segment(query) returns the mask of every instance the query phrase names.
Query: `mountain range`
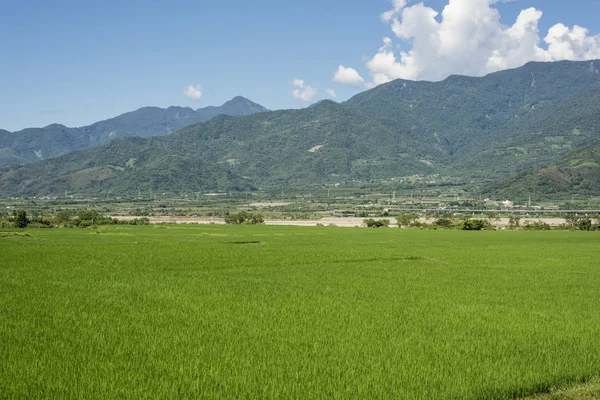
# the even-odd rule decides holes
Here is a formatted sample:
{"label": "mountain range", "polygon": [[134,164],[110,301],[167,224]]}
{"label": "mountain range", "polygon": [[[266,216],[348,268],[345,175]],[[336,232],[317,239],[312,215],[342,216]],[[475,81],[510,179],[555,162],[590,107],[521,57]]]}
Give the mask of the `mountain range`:
{"label": "mountain range", "polygon": [[166,109],[155,107],[146,107],[80,128],[69,128],[59,124],[53,124],[43,128],[30,128],[15,132],[0,130],[0,166],[18,163],[29,163],[59,156],[68,152],[90,148],[116,138],[136,136],[147,137],[167,135],[184,127],[208,120],[218,115],[249,115],[253,113],[269,111],[266,108],[243,97],[238,96],[219,107],[212,106],[195,110],[185,107],[170,107]]}
{"label": "mountain range", "polygon": [[10,166],[0,169],[0,195],[38,195],[69,192],[93,193],[147,190],[185,190],[191,192],[210,190],[250,190],[262,186],[323,184],[353,180],[360,181],[436,174],[461,180],[473,188],[494,191],[494,181],[500,189],[512,175],[531,176],[528,182],[532,184],[543,168],[564,168],[575,159],[583,161],[570,167],[591,166],[597,153],[592,150],[576,150],[600,142],[600,61],[564,62],[530,63],[520,68],[498,72],[481,78],[452,76],[441,82],[420,82],[396,80],[359,94],[341,104],[325,100],[305,109],[264,112],[243,116],[218,116],[204,122],[187,126],[169,135],[158,137],[122,137],[96,147],[27,165]]}

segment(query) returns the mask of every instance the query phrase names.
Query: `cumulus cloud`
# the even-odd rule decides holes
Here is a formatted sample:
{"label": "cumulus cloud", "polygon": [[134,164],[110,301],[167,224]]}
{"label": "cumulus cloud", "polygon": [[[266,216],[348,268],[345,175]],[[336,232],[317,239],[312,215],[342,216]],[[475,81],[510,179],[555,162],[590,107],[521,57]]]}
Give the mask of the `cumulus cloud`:
{"label": "cumulus cloud", "polygon": [[189,85],[183,92],[184,95],[189,97],[196,101],[200,99],[202,96],[201,85]]}
{"label": "cumulus cloud", "polygon": [[296,98],[306,102],[310,102],[314,100],[317,94],[317,89],[305,84],[304,80],[298,79],[297,78],[292,81],[292,84],[295,88],[291,94]]}
{"label": "cumulus cloud", "polygon": [[327,98],[333,99],[337,98],[337,92],[336,94],[335,90],[329,88],[327,89],[326,90],[326,94]]}
{"label": "cumulus cloud", "polygon": [[381,15],[381,19],[385,22],[389,22],[401,12],[403,8],[407,5],[408,1],[409,0],[393,0],[393,9],[385,12]]}
{"label": "cumulus cloud", "polygon": [[381,19],[390,25],[392,31],[407,50],[401,51],[395,48],[391,38],[384,38],[384,44],[374,56],[368,60],[366,66],[373,80],[368,85],[377,85],[398,78],[417,80],[441,80],[452,74],[479,76],[496,71],[520,66],[530,61],[582,60],[600,58],[600,35],[591,35],[587,29],[577,26],[570,28],[562,24],[553,25],[542,41],[539,30],[539,22],[543,15],[542,11],[532,8],[522,10],[512,25],[502,25],[499,11],[493,5],[499,0],[450,0],[441,13],[422,3],[408,5],[408,0],[393,0],[393,8],[381,15]]}
{"label": "cumulus cloud", "polygon": [[347,68],[342,65],[339,65],[338,69],[335,73],[333,80],[336,82],[340,83],[359,87],[365,84],[364,78],[360,75],[358,71],[352,68]]}

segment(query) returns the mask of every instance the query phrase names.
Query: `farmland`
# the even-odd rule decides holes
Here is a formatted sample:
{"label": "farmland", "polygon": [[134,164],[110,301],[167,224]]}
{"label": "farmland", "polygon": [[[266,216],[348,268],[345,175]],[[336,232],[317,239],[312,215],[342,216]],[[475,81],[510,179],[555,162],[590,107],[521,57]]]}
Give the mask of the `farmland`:
{"label": "farmland", "polygon": [[558,387],[581,384],[600,376],[600,277],[599,238],[596,232],[558,231],[488,231],[480,232],[273,226],[189,226],[159,225],[64,229],[3,230],[0,239],[0,398],[203,398],[228,397],[251,398],[484,398],[499,399],[531,396]]}

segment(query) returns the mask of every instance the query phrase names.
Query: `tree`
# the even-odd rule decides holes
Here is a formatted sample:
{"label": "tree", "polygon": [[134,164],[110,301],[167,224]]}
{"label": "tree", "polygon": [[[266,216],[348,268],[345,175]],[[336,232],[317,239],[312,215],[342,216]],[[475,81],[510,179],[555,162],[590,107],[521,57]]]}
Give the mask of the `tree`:
{"label": "tree", "polygon": [[14,213],[14,223],[16,228],[26,228],[30,221],[29,220],[27,216],[27,214],[25,210],[20,210]]}
{"label": "tree", "polygon": [[445,228],[449,228],[453,226],[453,222],[451,218],[440,216],[442,217],[438,217],[434,222],[434,225],[440,227]]}
{"label": "tree", "polygon": [[468,220],[464,221],[462,228],[462,230],[469,230],[480,231],[487,228],[489,226],[490,226],[489,222],[482,220],[476,219],[472,219],[474,220]]}
{"label": "tree", "polygon": [[509,228],[512,229],[516,229],[520,227],[520,217],[512,216],[509,219]]}
{"label": "tree", "polygon": [[579,219],[580,218],[576,215],[568,215],[566,216],[565,217],[566,223],[570,229],[576,229],[578,225]]}
{"label": "tree", "polygon": [[372,219],[374,218],[371,218],[363,220],[363,224],[368,228],[375,228],[388,227],[389,225],[389,220],[385,219],[377,220]]}
{"label": "tree", "polygon": [[577,228],[580,230],[585,231],[589,231],[593,230],[593,224],[591,219],[589,218],[581,218],[577,223]]}
{"label": "tree", "polygon": [[236,225],[243,224],[264,224],[264,217],[260,214],[256,214],[248,213],[245,211],[240,211],[242,212],[227,215],[225,218],[225,224],[232,224]]}
{"label": "tree", "polygon": [[396,216],[397,225],[398,227],[402,227],[411,226],[418,219],[418,215],[414,214],[403,214],[397,217]]}

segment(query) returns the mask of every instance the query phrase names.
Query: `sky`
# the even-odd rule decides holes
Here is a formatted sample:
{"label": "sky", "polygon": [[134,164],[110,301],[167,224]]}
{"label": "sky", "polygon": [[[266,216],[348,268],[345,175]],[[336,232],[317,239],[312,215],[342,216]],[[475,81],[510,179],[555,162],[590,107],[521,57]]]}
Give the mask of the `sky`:
{"label": "sky", "polygon": [[188,106],[195,109],[220,104],[240,94],[271,109],[301,108],[326,98],[343,101],[360,92],[396,78],[438,81],[452,74],[478,76],[535,61],[600,59],[600,0],[424,0],[318,0],[289,1],[261,0],[250,1],[104,0],[0,0],[0,128],[12,131],[58,123],[73,127],[86,125],[146,106]]}

